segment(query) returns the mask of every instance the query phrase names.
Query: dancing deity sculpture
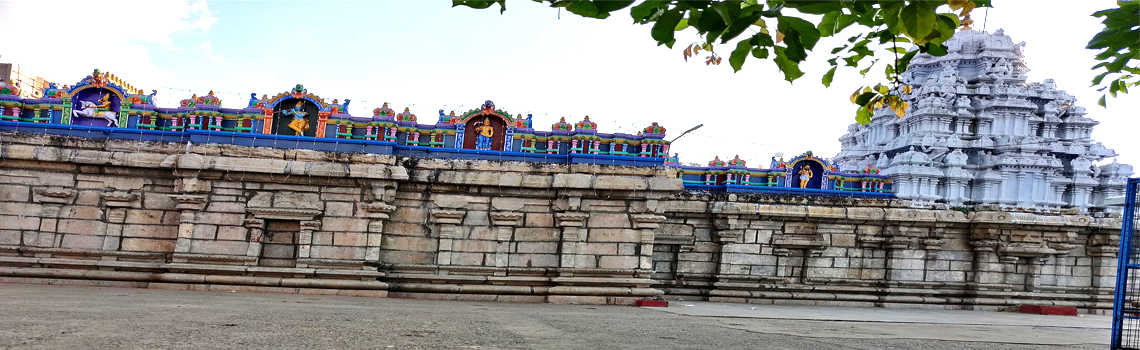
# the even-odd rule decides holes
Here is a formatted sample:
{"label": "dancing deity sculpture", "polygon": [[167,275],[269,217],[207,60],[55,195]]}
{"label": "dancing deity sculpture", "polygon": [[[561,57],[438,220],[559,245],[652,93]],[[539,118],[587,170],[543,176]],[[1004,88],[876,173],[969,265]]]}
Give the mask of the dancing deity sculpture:
{"label": "dancing deity sculpture", "polygon": [[308,120],[305,118],[308,113],[304,111],[304,102],[299,102],[291,109],[282,111],[283,114],[292,116],[292,120],[288,125],[289,128],[295,131],[295,136],[302,136],[304,131],[308,130],[309,128]]}

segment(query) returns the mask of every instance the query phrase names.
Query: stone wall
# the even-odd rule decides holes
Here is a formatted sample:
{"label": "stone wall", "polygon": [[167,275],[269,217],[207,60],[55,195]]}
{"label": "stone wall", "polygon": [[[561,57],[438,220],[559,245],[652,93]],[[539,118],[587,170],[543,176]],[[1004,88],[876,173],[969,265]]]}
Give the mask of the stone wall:
{"label": "stone wall", "polygon": [[1001,308],[1024,303],[1070,305],[1092,311],[1110,308],[1120,218],[1082,216],[1073,211],[1007,212],[983,205],[962,212],[892,200],[783,195],[718,195],[684,192],[673,170],[666,168],[436,159],[215,145],[192,145],[0,132],[0,281],[106,285],[203,290],[231,290],[535,302],[630,304],[637,298],[664,295],[741,302],[973,308]]}

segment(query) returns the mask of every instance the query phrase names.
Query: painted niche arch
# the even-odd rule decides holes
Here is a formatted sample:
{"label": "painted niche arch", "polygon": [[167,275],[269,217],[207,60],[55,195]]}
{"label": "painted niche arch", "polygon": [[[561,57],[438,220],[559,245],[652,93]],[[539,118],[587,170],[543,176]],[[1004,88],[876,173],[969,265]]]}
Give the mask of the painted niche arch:
{"label": "painted niche arch", "polygon": [[[824,162],[818,159],[814,158],[803,157],[795,160],[789,165],[789,171],[787,172],[788,180],[788,187],[798,188],[817,189],[823,188],[823,183],[827,166]],[[811,176],[808,180],[805,186],[801,186],[801,176],[800,171],[806,167],[811,171]]]}
{"label": "painted niche arch", "polygon": [[307,113],[305,119],[308,123],[308,129],[301,134],[304,136],[316,136],[318,127],[320,109],[319,105],[308,99],[304,98],[287,98],[280,101],[273,106],[273,113],[271,129],[273,134],[295,136],[295,131],[288,126],[293,120],[293,116],[282,113],[295,107],[299,103],[303,103],[303,110]]}

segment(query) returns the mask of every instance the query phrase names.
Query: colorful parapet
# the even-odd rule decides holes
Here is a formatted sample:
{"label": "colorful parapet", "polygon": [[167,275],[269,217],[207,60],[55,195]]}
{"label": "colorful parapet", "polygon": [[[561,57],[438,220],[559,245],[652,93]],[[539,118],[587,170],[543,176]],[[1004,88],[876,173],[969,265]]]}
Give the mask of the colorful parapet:
{"label": "colorful parapet", "polygon": [[717,157],[704,166],[685,166],[680,164],[676,156],[668,158],[667,165],[676,167],[686,189],[693,190],[757,193],[804,193],[880,197],[893,197],[891,181],[888,177],[880,174],[880,170],[869,165],[863,169],[838,169],[830,160],[816,157],[809,151],[788,161],[774,156],[768,168],[748,168],[746,162],[738,157],[725,161]]}
{"label": "colorful parapet", "polygon": [[[398,113],[387,104],[373,110],[370,116],[349,115],[350,100],[329,102],[299,85],[273,96],[252,94],[245,108],[222,108],[222,102],[212,91],[202,96],[194,95],[182,100],[173,108],[156,107],[155,91],[147,94],[112,75],[97,70],[73,86],[50,85],[41,99],[21,99],[15,87],[0,84],[0,121],[18,124],[0,125],[0,129],[14,129],[23,124],[23,131],[32,130],[25,123],[49,124],[36,130],[96,137],[118,137],[130,134],[131,138],[183,142],[195,138],[214,143],[227,142],[242,145],[305,148],[350,152],[401,152],[413,156],[423,156],[557,162],[583,162],[618,165],[662,166],[669,150],[669,142],[664,139],[665,128],[653,123],[637,134],[601,133],[588,116],[573,125],[562,121],[553,125],[551,131],[538,131],[533,128],[531,116],[512,115],[487,101],[477,108],[458,115],[453,111],[446,115],[441,109],[436,123],[422,123],[409,107]],[[101,131],[102,136],[88,131]]]}

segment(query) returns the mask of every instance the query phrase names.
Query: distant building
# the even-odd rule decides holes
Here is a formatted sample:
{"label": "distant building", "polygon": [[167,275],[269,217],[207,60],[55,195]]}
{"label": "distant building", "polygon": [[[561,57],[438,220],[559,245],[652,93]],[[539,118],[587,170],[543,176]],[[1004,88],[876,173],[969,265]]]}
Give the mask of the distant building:
{"label": "distant building", "polygon": [[1123,194],[1126,179],[1133,173],[1132,166],[1117,163],[1095,166],[1094,163],[1116,156],[1115,152],[1089,137],[1097,122],[1087,117],[1085,108],[1076,105],[1076,98],[1057,87],[1052,79],[1036,82],[1027,81],[1028,68],[1023,60],[1022,43],[1016,44],[999,29],[993,34],[965,29],[946,42],[949,54],[939,57],[923,54],[916,55],[901,79],[915,88],[903,98],[911,105],[902,119],[886,108],[877,111],[868,125],[853,124],[841,139],[842,149],[834,161],[842,167],[855,169],[872,163],[893,181],[897,197],[918,202],[936,202],[950,205],[993,204],[1010,207],[1047,209],[1076,208],[1082,212],[1106,210],[1105,199]]}
{"label": "distant building", "polygon": [[48,82],[42,78],[28,71],[17,64],[9,63],[0,63],[0,81],[17,87],[20,91],[19,96],[22,98],[41,98],[45,89],[48,87]]}

